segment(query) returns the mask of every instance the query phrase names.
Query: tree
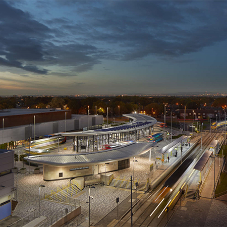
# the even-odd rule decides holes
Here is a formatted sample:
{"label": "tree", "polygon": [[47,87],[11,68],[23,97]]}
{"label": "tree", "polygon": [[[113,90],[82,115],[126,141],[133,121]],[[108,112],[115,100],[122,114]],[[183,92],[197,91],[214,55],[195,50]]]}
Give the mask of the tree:
{"label": "tree", "polygon": [[58,97],[54,97],[49,104],[51,108],[59,108],[63,109],[63,107],[65,103],[63,98]]}

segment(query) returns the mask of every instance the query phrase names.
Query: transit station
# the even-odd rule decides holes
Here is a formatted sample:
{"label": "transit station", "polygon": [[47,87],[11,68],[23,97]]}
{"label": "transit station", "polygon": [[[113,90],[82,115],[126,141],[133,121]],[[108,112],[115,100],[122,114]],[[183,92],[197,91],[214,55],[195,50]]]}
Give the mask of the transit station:
{"label": "transit station", "polygon": [[[157,121],[153,118],[142,114],[128,114],[123,116],[125,116],[132,119],[133,121],[127,124],[120,126],[83,132],[60,133],[61,136],[73,137],[73,151],[77,152],[74,154],[58,155],[48,155],[28,156],[26,160],[33,163],[43,164],[43,180],[54,180],[98,174],[111,171],[118,170],[130,167],[129,158],[139,155],[150,150],[154,145],[154,143],[142,142],[138,142],[141,136],[144,137],[151,134],[152,128]],[[115,147],[105,150],[100,149],[107,143],[109,144],[114,143]],[[124,143],[119,143],[123,141],[128,141]]]}

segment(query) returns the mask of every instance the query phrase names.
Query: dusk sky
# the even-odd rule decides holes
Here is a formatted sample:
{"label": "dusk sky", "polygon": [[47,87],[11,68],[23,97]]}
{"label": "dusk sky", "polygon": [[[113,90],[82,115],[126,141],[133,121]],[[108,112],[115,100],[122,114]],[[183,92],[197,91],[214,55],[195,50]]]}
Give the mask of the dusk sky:
{"label": "dusk sky", "polygon": [[117,0],[5,0],[0,0],[0,96],[9,95],[97,95],[142,94],[168,94],[206,92],[212,92],[227,93],[227,1],[214,1],[210,0],[192,1],[169,1]]}

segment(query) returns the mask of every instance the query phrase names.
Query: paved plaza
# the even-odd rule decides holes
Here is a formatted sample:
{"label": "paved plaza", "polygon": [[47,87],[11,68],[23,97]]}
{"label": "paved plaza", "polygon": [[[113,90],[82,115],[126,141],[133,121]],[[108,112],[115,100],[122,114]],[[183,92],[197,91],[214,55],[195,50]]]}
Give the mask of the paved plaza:
{"label": "paved plaza", "polygon": [[[45,193],[49,195],[52,191],[56,191],[60,187],[67,185],[69,183],[69,179],[56,181],[43,181],[43,177],[42,173],[38,174],[33,173],[35,167],[26,165],[24,165],[27,169],[27,174],[15,173],[15,186],[17,189],[15,196],[19,202],[13,213],[13,217],[18,217],[23,218],[39,210],[39,186],[44,185],[45,187],[41,188],[40,193],[42,199]],[[130,190],[118,188],[96,185],[96,187],[91,189],[91,194],[94,198],[91,202],[91,222],[96,223],[104,216],[116,207],[116,198],[119,197],[120,201],[124,200],[130,193]],[[150,172],[150,164],[154,162],[155,155],[150,156],[149,152],[136,158],[136,162],[134,164],[131,159],[130,168],[119,171],[113,171],[114,178],[129,179],[134,174],[134,178],[141,182],[146,182],[147,178],[157,176],[159,170],[156,170],[152,176]],[[66,208],[70,210],[72,208],[67,205],[44,200],[41,200],[41,215],[46,216],[50,218],[58,213],[62,212]],[[81,201],[82,213],[86,224],[88,220],[88,188],[84,188],[84,190],[74,197]],[[72,140],[68,140],[67,143],[61,145],[50,153],[52,154],[65,154],[72,153]],[[14,164],[19,168],[17,169],[23,168],[23,163],[19,161]],[[15,153],[22,154],[22,148],[15,149]],[[163,141],[159,143],[160,148],[168,143]],[[156,166],[161,169],[161,164]],[[156,148],[151,151],[154,152]]]}
{"label": "paved plaza", "polygon": [[[18,205],[13,213],[13,217],[24,217],[39,209],[39,185],[45,185],[45,187],[41,188],[41,197],[43,197],[44,193],[49,194],[53,191],[56,191],[58,187],[66,186],[69,182],[69,179],[54,181],[43,181],[43,177],[42,173],[38,174],[34,174],[33,171],[35,167],[31,166],[30,167],[30,173],[23,174],[19,173],[15,175],[15,185],[17,189],[17,193]],[[115,178],[129,180],[131,176],[132,176],[142,184],[149,178],[151,183],[153,181],[179,157],[171,156],[169,162],[166,161],[163,163],[159,160],[156,160],[157,153],[156,151],[171,142],[169,140],[158,142],[158,148],[152,148],[152,153],[148,152],[135,158],[136,162],[133,162],[133,157],[130,161],[130,168],[112,172]],[[91,224],[95,224],[99,221],[116,207],[116,198],[119,197],[120,202],[127,198],[130,194],[130,190],[99,185],[95,185],[95,188],[91,188],[91,195],[93,198],[91,201],[91,210],[90,214]],[[86,187],[74,197],[76,199],[80,201],[82,212],[81,216],[73,220],[65,226],[77,226],[77,224],[81,226],[88,226],[88,187]],[[72,207],[68,205],[44,200],[41,200],[41,215],[46,216],[50,219],[54,217],[58,213],[64,212],[66,207],[69,211]],[[72,153],[72,140],[68,140],[66,144],[60,145],[59,150],[55,149],[52,153],[67,154]],[[155,159],[156,163],[154,170],[150,172],[150,167],[151,163],[155,164]],[[15,164],[19,169],[23,165],[20,161]],[[0,226],[8,226],[3,223],[5,222],[0,222]],[[184,146],[183,153],[189,148]],[[212,203],[213,209],[215,209],[216,203]],[[145,192],[138,192],[138,195]],[[27,170],[29,169],[26,165]],[[156,132],[161,129],[156,130]],[[180,210],[179,212],[184,212]],[[175,134],[177,134],[176,130]]]}

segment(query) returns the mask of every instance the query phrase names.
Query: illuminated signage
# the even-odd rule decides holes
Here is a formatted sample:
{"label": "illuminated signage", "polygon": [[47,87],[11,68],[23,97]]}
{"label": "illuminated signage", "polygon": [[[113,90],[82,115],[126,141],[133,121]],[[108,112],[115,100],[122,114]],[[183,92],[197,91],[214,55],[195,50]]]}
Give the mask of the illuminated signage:
{"label": "illuminated signage", "polygon": [[89,167],[79,167],[75,168],[69,170],[71,171],[80,170],[89,169]]}

